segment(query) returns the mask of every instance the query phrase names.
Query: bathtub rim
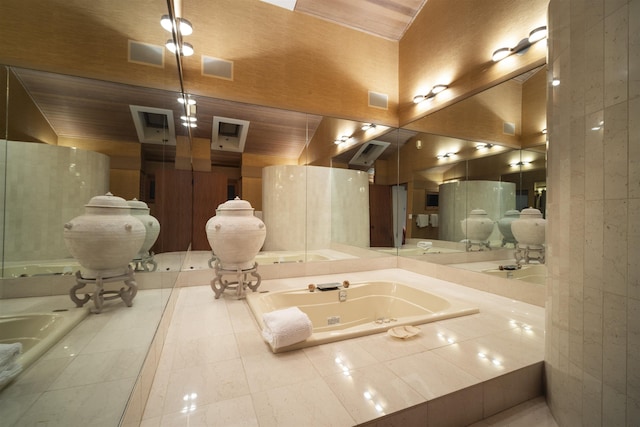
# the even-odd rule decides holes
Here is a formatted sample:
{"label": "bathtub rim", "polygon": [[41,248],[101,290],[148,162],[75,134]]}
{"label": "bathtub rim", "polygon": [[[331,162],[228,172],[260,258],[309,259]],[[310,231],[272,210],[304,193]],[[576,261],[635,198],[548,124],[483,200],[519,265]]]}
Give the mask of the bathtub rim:
{"label": "bathtub rim", "polygon": [[[389,329],[400,326],[417,326],[443,320],[479,313],[480,309],[472,304],[453,297],[443,296],[435,292],[418,287],[410,284],[397,281],[377,280],[379,281],[365,280],[367,281],[352,282],[348,288],[340,286],[335,290],[321,292],[322,294],[331,293],[341,290],[360,287],[372,283],[388,283],[402,286],[447,300],[451,306],[448,310],[434,313],[432,315],[408,316],[392,322],[373,325],[369,323],[353,327],[345,331],[332,331],[319,333],[313,332],[311,336],[304,341],[284,347],[275,348],[269,343],[265,342],[270,348],[273,353],[279,353],[363,336],[381,333],[386,333]],[[292,288],[274,291],[265,291],[247,294],[245,300],[260,331],[265,327],[261,315],[266,312],[259,308],[257,300],[270,295],[274,295],[291,293],[302,294],[310,293],[308,288]]]}

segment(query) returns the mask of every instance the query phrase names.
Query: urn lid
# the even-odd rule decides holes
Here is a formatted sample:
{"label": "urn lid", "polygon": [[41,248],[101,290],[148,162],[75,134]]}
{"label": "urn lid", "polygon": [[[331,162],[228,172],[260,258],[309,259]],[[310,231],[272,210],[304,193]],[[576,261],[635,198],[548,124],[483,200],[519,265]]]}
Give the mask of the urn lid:
{"label": "urn lid", "polygon": [[235,199],[226,201],[226,202],[219,205],[217,209],[219,211],[236,211],[253,210],[252,206],[248,201],[240,199],[237,195]]}
{"label": "urn lid", "polygon": [[514,217],[516,218],[520,216],[520,212],[519,211],[514,209],[515,210],[509,210],[505,212],[504,217],[508,218],[512,218]]}
{"label": "urn lid", "polygon": [[104,195],[92,197],[89,202],[84,207],[110,208],[129,209],[129,205],[127,203],[123,198],[115,196],[109,192]]}
{"label": "urn lid", "polygon": [[520,215],[521,218],[542,218],[542,214],[540,210],[535,208],[527,208],[523,209]]}
{"label": "urn lid", "polygon": [[127,201],[128,206],[132,209],[135,210],[147,210],[149,209],[148,205],[144,202],[136,199],[136,198]]}

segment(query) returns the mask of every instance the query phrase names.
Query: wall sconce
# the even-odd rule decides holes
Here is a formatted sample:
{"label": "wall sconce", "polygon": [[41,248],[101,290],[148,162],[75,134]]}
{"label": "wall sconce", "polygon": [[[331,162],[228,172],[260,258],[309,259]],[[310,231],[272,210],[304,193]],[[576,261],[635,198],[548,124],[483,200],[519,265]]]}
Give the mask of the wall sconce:
{"label": "wall sconce", "polygon": [[531,164],[533,162],[527,161],[520,161],[516,162],[513,162],[508,165],[511,167],[526,166]]}
{"label": "wall sconce", "polygon": [[165,47],[173,54],[177,52],[182,56],[191,56],[194,52],[194,48],[190,43],[182,42],[182,36],[190,35],[193,31],[193,27],[189,21],[183,18],[175,18],[175,25],[172,21],[170,15],[163,15],[160,22],[162,27],[171,33],[175,29],[178,36],[179,46],[177,46],[173,39],[166,40]]}
{"label": "wall sconce", "polygon": [[339,145],[345,143],[352,137],[343,135],[339,138],[335,140],[334,139],[334,144]]}
{"label": "wall sconce", "polygon": [[489,149],[493,147],[493,144],[489,143],[478,143],[475,148],[478,150],[484,150]]}
{"label": "wall sconce", "polygon": [[437,155],[437,159],[446,159],[454,156],[458,153],[450,152],[445,152],[447,153],[439,154]]}
{"label": "wall sconce", "polygon": [[492,55],[492,61],[497,62],[513,54],[522,54],[527,51],[530,46],[539,41],[547,37],[547,26],[542,26],[536,28],[530,32],[528,37],[521,40],[516,46],[512,48],[506,47],[500,48],[494,51]]}
{"label": "wall sconce", "polygon": [[370,130],[371,129],[375,129],[376,125],[372,123],[365,123],[361,126],[361,130],[366,131]]}
{"label": "wall sconce", "polygon": [[435,95],[447,89],[449,85],[440,84],[433,86],[433,87],[429,93],[425,95],[418,95],[414,96],[413,101],[416,104],[420,103],[428,99],[435,97]]}

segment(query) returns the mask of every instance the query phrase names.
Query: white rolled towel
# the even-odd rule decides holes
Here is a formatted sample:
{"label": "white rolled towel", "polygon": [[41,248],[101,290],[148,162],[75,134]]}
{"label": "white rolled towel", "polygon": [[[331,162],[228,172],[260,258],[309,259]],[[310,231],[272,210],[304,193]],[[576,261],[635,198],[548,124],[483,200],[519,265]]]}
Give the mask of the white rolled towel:
{"label": "white rolled towel", "polygon": [[0,371],[0,391],[9,383],[19,375],[22,370],[21,363],[15,362],[3,367]]}
{"label": "white rolled towel", "polygon": [[22,351],[22,345],[19,341],[14,343],[6,344],[0,344],[0,370],[2,370],[15,362],[15,361]]}
{"label": "white rolled towel", "polygon": [[307,314],[302,311],[297,307],[290,307],[283,309],[274,311],[263,314],[263,319],[264,327],[262,331],[262,336],[271,346],[273,350],[291,345],[305,340],[311,336],[312,332],[312,324]]}

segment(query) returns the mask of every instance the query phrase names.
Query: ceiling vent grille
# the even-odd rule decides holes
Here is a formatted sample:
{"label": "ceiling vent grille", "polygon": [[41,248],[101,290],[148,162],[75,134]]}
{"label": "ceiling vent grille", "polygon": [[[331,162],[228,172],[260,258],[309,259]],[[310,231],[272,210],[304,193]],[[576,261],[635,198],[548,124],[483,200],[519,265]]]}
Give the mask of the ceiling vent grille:
{"label": "ceiling vent grille", "polygon": [[134,105],[130,105],[132,117],[137,133],[139,141],[143,143],[163,144],[176,145],[175,128],[175,124],[173,115],[173,111],[164,109]]}
{"label": "ceiling vent grille", "polygon": [[369,98],[368,105],[371,107],[386,109],[388,109],[388,95],[386,94],[369,91]]}
{"label": "ceiling vent grille", "polygon": [[202,71],[202,75],[209,76],[229,80],[233,80],[233,62],[217,58],[205,56],[203,54],[201,63]]}
{"label": "ceiling vent grille", "polygon": [[129,62],[136,63],[158,67],[164,67],[164,48],[161,46],[129,40],[128,49],[128,58]]}
{"label": "ceiling vent grille", "polygon": [[250,122],[236,119],[214,116],[213,120],[211,149],[215,150],[237,152],[243,152]]}
{"label": "ceiling vent grille", "polygon": [[388,142],[372,140],[362,145],[358,151],[348,163],[352,165],[365,166],[372,166],[377,158],[379,157],[390,144]]}

